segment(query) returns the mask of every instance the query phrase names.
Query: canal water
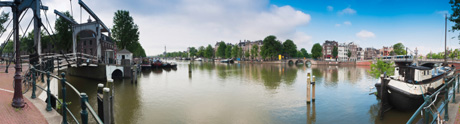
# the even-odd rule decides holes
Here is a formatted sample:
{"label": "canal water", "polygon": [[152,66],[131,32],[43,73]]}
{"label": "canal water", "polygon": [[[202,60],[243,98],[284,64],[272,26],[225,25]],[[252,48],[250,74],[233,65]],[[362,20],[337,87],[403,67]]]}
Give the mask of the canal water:
{"label": "canal water", "polygon": [[[195,62],[192,67],[192,73],[189,75],[188,61],[179,61],[177,69],[143,70],[138,78],[138,84],[132,84],[130,79],[115,80],[115,123],[125,124],[132,123],[147,124],[156,123],[160,124],[173,123],[225,124],[229,123],[246,124],[325,124],[348,123],[353,124],[376,123],[405,123],[414,112],[403,112],[392,110],[386,113],[383,121],[378,118],[379,101],[375,96],[368,93],[376,91],[371,88],[377,80],[372,78],[367,72],[371,68],[367,66],[314,66],[309,67],[303,66],[290,66],[282,64],[237,64],[205,63]],[[68,76],[68,81],[82,92],[86,92],[89,96],[89,101],[93,108],[97,110],[96,95],[97,84],[104,82]],[[316,101],[310,104],[306,104],[306,87],[307,73],[312,73],[316,78]],[[80,100],[75,93],[68,91],[67,95],[70,102],[70,109],[76,117],[80,119]],[[90,116],[90,122],[94,120]]]}

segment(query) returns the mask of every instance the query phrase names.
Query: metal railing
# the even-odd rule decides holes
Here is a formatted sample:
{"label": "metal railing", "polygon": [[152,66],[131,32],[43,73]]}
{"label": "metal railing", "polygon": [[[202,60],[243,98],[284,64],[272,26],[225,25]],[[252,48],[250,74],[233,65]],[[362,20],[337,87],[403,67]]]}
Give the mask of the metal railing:
{"label": "metal railing", "polygon": [[[424,102],[416,111],[411,117],[408,121],[407,124],[412,124],[418,116],[420,113],[422,121],[426,124],[429,123],[433,124],[442,121],[447,121],[449,120],[448,109],[449,102],[452,98],[452,102],[455,102],[455,94],[460,92],[459,87],[459,80],[460,74],[456,74],[451,78],[444,78],[445,84],[439,89],[431,95],[425,95],[424,98]],[[437,102],[437,98],[438,96],[441,92],[445,92],[444,94],[445,99],[443,100],[438,100],[441,101],[441,105],[436,109],[435,110],[437,111],[432,111],[431,106],[435,106],[434,103]],[[444,117],[441,116],[442,112],[444,112]],[[430,121],[430,114],[431,116],[431,123]],[[431,100],[434,98],[434,101]]]}
{"label": "metal railing", "polygon": [[[99,117],[92,107],[88,102],[88,97],[86,93],[82,93],[79,91],[72,85],[68,82],[67,83],[65,76],[65,72],[61,73],[61,77],[59,77],[55,75],[50,75],[53,70],[54,66],[53,67],[54,61],[53,59],[52,59],[45,62],[40,66],[44,70],[40,70],[33,67],[30,69],[33,76],[32,83],[33,86],[32,91],[32,99],[36,99],[36,87],[38,87],[44,91],[46,91],[48,99],[47,100],[46,110],[51,111],[52,109],[50,99],[52,97],[56,98],[58,102],[62,105],[62,109],[61,113],[63,117],[63,124],[67,124],[67,112],[71,116],[76,123],[79,124],[79,122],[69,109],[68,109],[66,101],[66,87],[70,87],[77,95],[78,93],[81,100],[80,104],[82,109],[81,110],[80,115],[81,113],[81,123],[86,124],[88,124],[88,110],[97,123],[102,124],[103,124],[103,122]],[[50,78],[54,78],[60,81],[62,88],[62,101],[58,100],[55,96],[51,94],[50,87]],[[36,85],[36,79],[35,75],[37,74],[41,74],[42,76],[42,80],[44,83],[43,75],[47,74],[46,75],[47,79],[46,81],[47,85],[47,89],[40,87]]]}

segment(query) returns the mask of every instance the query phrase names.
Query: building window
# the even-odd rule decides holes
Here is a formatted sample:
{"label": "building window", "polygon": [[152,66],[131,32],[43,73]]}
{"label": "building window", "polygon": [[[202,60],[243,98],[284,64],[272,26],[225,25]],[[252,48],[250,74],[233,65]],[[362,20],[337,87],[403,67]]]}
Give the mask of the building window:
{"label": "building window", "polygon": [[86,47],[86,41],[85,41],[83,43]]}
{"label": "building window", "polygon": [[92,45],[92,40],[91,41],[90,39],[89,44]]}
{"label": "building window", "polygon": [[91,47],[90,52],[89,54],[92,55],[93,53],[92,49]]}

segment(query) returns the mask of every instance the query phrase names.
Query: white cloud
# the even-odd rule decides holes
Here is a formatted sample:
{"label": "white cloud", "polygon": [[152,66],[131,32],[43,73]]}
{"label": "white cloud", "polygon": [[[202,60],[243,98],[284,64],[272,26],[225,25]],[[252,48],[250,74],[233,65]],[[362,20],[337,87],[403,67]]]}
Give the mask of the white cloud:
{"label": "white cloud", "polygon": [[345,15],[346,14],[353,15],[357,13],[356,10],[353,9],[349,7],[346,8],[338,12],[339,15]]}
{"label": "white cloud", "polygon": [[[140,36],[140,41],[148,55],[154,55],[162,53],[165,45],[169,51],[181,51],[186,50],[186,47],[192,46],[196,47],[210,44],[214,46],[215,43],[222,40],[231,43],[236,43],[243,39],[252,40],[260,40],[269,35],[273,35],[277,36],[279,40],[292,39],[296,43],[309,44],[311,37],[303,32],[296,30],[300,27],[305,26],[311,21],[311,16],[290,6],[281,6],[269,5],[269,0],[239,0],[225,1],[203,0],[177,0],[173,1],[155,0],[142,0],[131,2],[120,0],[111,1],[109,0],[103,0],[89,1],[85,1],[109,28],[113,26],[113,20],[114,12],[118,10],[129,10],[134,22],[139,26]],[[70,11],[70,3],[59,0],[52,0],[48,1],[43,1],[43,4],[50,7],[50,10]],[[72,1],[75,21],[80,22],[80,8],[77,1]],[[48,11],[48,16],[50,19],[50,23],[54,26],[55,15],[52,11]],[[83,10],[81,21],[85,22],[88,18],[88,14]]]}
{"label": "white cloud", "polygon": [[327,10],[329,11],[333,11],[334,8],[331,6],[327,6]]}
{"label": "white cloud", "polygon": [[336,27],[340,27],[342,25],[340,24],[335,24]]}
{"label": "white cloud", "polygon": [[375,34],[372,32],[365,30],[361,30],[360,32],[356,33],[356,35],[357,37],[365,40],[366,39],[371,38],[375,38]]}
{"label": "white cloud", "polygon": [[349,26],[353,24],[349,21],[346,21],[342,24],[346,25],[350,25]]}

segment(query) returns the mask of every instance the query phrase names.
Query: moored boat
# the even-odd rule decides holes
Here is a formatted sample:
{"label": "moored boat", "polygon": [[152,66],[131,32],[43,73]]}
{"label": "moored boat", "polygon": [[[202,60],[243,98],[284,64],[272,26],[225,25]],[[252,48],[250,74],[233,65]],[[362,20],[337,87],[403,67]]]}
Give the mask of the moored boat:
{"label": "moored boat", "polygon": [[[423,96],[428,95],[433,93],[444,85],[444,78],[451,76],[454,74],[455,67],[443,66],[436,66],[437,64],[432,63],[428,63],[420,66],[409,65],[411,66],[399,66],[395,67],[394,76],[384,77],[382,80],[375,84],[377,91],[378,97],[382,98],[382,94],[387,100],[389,105],[396,109],[405,111],[408,110],[413,110],[419,108],[424,101]],[[382,81],[385,82],[385,88],[382,93]]]}

